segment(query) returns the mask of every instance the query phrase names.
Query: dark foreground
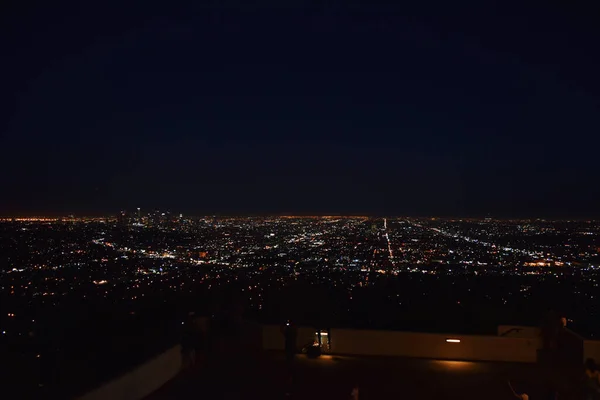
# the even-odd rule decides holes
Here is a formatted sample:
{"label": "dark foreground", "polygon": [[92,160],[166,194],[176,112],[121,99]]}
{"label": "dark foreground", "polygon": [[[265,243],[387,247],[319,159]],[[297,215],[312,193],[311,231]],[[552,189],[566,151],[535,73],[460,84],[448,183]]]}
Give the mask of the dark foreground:
{"label": "dark foreground", "polygon": [[508,384],[509,380],[517,393],[527,393],[531,399],[574,399],[579,398],[576,388],[576,371],[567,372],[534,364],[496,363],[415,359],[401,358],[378,358],[323,356],[318,359],[308,359],[304,356],[298,356],[291,368],[286,362],[282,354],[261,352],[248,356],[239,357],[229,356],[204,358],[147,399],[152,400],[202,398],[221,399],[349,399],[354,384],[360,386],[360,399],[516,399]]}

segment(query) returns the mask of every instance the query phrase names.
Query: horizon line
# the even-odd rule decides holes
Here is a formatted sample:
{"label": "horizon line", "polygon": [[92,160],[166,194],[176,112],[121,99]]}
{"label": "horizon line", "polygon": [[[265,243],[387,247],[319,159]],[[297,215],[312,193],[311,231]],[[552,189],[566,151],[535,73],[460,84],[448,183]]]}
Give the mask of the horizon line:
{"label": "horizon line", "polygon": [[[227,214],[187,214],[183,218],[299,218],[375,218],[391,218],[400,219],[404,218],[453,220],[451,219],[468,220],[484,220],[488,219],[493,220],[507,221],[512,220],[537,220],[560,221],[596,221],[599,219],[592,217],[566,217],[518,216],[506,217],[508,216],[463,216],[457,215],[453,216],[435,215],[393,215],[371,214],[346,214],[306,213],[298,214],[276,213],[271,214],[267,213],[235,213]],[[119,213],[95,214],[58,214],[52,213],[50,214],[24,214],[4,215],[0,216],[0,221],[5,222],[8,220],[23,220],[44,219],[48,220],[69,219],[90,219],[117,218]],[[173,213],[174,216],[184,213]]]}

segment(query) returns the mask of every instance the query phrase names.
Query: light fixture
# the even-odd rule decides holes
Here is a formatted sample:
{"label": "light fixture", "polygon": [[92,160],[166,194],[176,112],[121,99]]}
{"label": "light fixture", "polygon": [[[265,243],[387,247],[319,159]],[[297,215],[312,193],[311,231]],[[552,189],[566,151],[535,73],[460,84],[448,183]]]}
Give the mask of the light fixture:
{"label": "light fixture", "polygon": [[462,340],[458,339],[447,338],[446,341],[448,343],[460,343],[461,341]]}

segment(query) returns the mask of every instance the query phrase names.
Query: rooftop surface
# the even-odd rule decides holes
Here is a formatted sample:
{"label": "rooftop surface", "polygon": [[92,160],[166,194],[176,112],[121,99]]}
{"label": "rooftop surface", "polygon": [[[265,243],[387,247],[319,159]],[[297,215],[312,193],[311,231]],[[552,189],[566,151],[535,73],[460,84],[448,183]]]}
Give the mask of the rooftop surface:
{"label": "rooftop surface", "polygon": [[527,393],[531,399],[543,399],[552,398],[552,390],[558,391],[561,399],[577,398],[571,376],[563,371],[534,364],[498,363],[397,358],[334,356],[325,355],[317,359],[309,359],[299,354],[291,367],[286,361],[283,354],[275,352],[257,352],[251,355],[228,355],[200,359],[196,366],[188,369],[149,397],[148,400],[203,398],[226,399],[329,399],[348,399],[355,383],[359,386],[360,399],[384,399],[388,398],[407,399],[514,399],[509,382],[517,393]]}

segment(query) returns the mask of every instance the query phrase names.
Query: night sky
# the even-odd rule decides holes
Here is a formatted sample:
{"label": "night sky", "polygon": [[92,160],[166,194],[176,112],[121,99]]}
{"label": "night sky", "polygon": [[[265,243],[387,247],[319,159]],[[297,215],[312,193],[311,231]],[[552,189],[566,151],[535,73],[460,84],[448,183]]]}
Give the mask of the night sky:
{"label": "night sky", "polygon": [[181,4],[173,1],[144,1],[50,2],[4,2],[0,11],[0,151],[0,215],[115,213],[122,209],[164,209],[191,214],[343,214],[532,217],[600,217],[600,31],[596,10],[576,2],[499,3],[421,2],[412,7],[325,1],[302,4],[287,0],[251,7],[244,1]]}

